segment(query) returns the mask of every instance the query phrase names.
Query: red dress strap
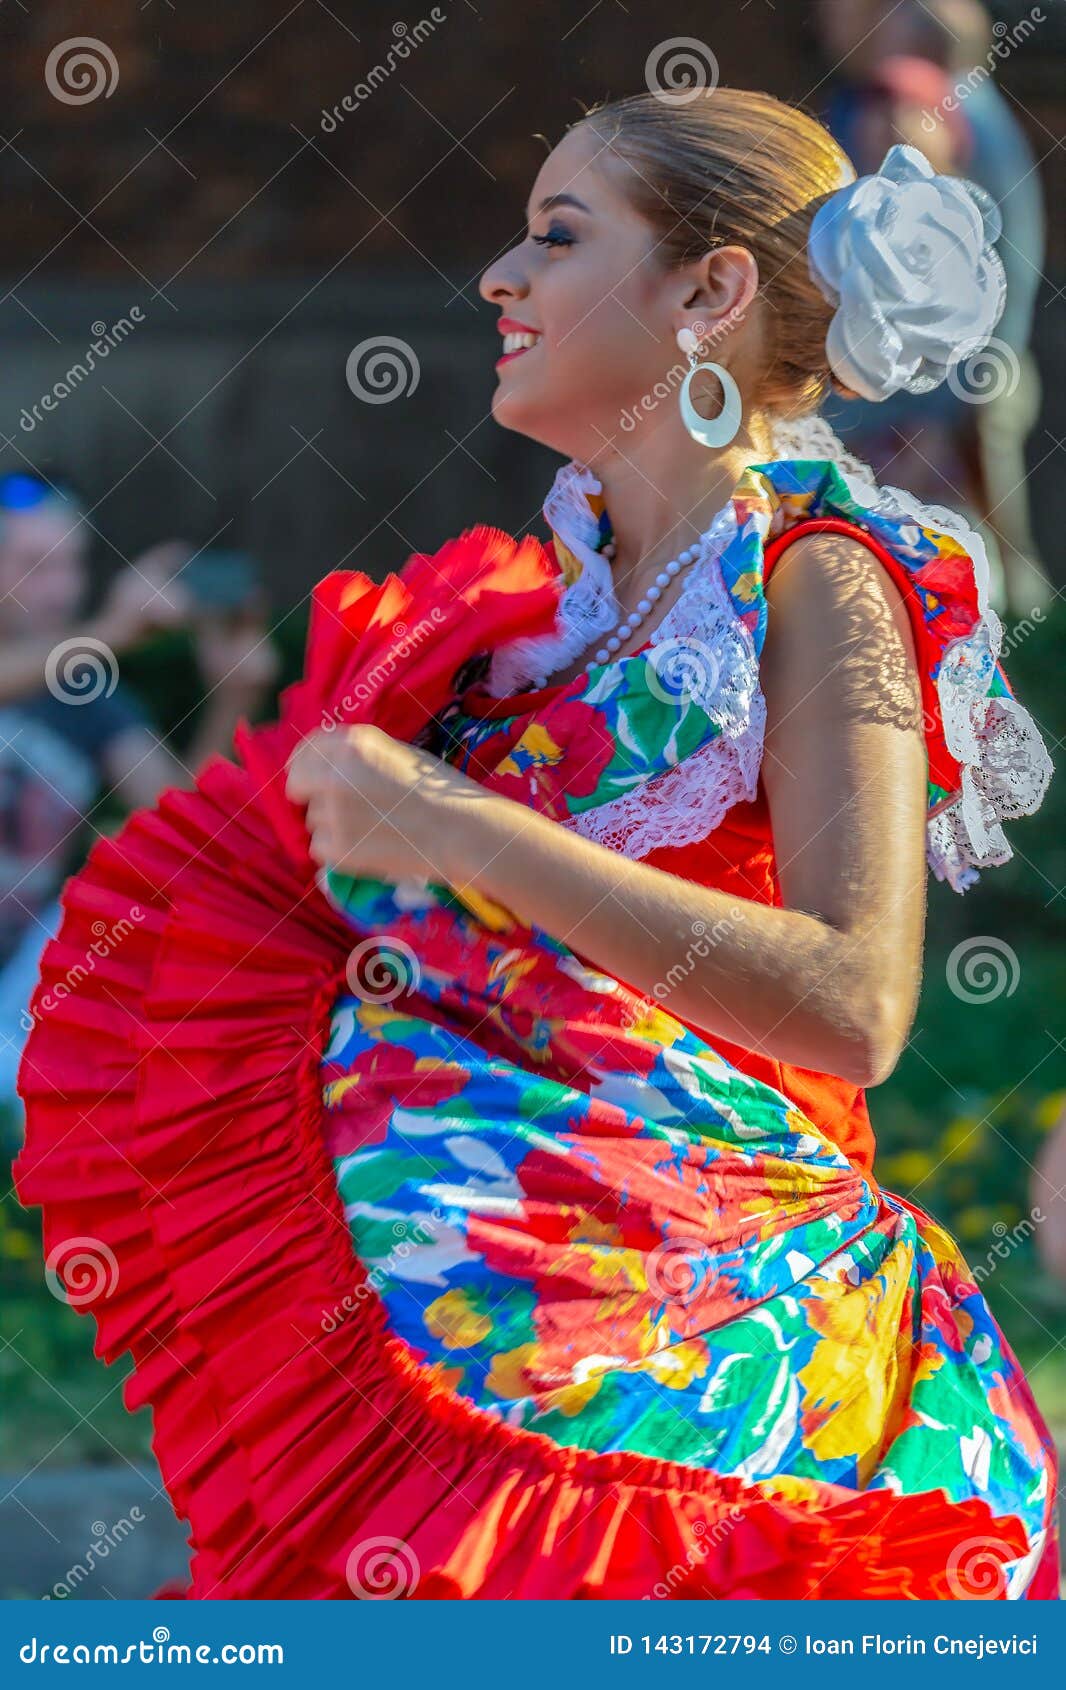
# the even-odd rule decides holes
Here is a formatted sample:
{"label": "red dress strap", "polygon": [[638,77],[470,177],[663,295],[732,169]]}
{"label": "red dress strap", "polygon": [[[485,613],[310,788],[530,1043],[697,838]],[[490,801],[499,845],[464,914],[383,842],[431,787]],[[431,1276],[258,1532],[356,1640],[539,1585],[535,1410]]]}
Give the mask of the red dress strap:
{"label": "red dress strap", "polygon": [[[873,553],[888,571],[901,592],[911,624],[922,685],[924,720],[939,721],[940,709],[933,673],[940,654],[929,652],[928,662],[925,658],[930,646],[930,633],[915,580],[903,563],[861,524],[842,518],[826,517],[802,519],[764,546],[762,580],[764,590],[772,568],[782,553],[794,540],[814,532],[840,533],[859,541]],[[929,745],[931,766],[935,779],[946,774],[938,762],[934,771],[935,751]]]}
{"label": "red dress strap", "polygon": [[908,584],[907,573],[889,551],[861,524],[843,518],[826,517],[802,519],[766,544],[764,548],[763,579],[764,586],[777,559],[790,543],[808,533],[825,531],[840,533],[862,541],[889,569],[903,588]]}

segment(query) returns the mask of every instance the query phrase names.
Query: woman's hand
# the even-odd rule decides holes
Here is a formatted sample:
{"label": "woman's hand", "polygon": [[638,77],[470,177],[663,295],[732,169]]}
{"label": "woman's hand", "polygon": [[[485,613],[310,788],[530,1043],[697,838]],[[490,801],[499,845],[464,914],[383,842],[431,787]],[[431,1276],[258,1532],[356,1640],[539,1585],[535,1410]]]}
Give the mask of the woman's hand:
{"label": "woman's hand", "polygon": [[290,759],[286,790],[292,802],[306,806],[310,856],[319,864],[352,876],[360,875],[392,881],[413,878],[450,883],[456,871],[445,855],[456,801],[493,801],[479,784],[422,749],[410,745],[367,723],[334,730],[318,730],[303,741]]}

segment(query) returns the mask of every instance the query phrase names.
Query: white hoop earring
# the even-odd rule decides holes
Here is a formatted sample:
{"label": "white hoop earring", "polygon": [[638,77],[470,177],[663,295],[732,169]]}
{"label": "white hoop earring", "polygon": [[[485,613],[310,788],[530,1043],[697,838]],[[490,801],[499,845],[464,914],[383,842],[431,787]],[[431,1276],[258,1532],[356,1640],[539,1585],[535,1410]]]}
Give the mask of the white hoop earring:
{"label": "white hoop earring", "polygon": [[[685,377],[679,395],[679,404],[682,420],[689,434],[702,445],[711,449],[723,446],[733,440],[739,430],[742,418],[742,403],[739,389],[734,379],[725,367],[713,362],[698,362],[698,343],[692,330],[683,327],[677,334],[677,344],[690,356],[690,368]],[[698,371],[708,370],[717,376],[722,386],[723,400],[721,413],[715,419],[706,419],[697,412],[691,400],[690,387],[692,378]]]}

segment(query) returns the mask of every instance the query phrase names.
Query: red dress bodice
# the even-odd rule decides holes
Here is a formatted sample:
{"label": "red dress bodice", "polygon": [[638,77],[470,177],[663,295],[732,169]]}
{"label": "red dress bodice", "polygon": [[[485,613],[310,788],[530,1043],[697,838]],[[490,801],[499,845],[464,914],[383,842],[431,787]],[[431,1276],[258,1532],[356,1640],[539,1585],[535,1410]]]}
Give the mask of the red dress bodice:
{"label": "red dress bodice", "polygon": [[[695,884],[766,905],[782,907],[768,801],[760,775],[754,800],[737,802],[706,838],[686,844],[653,848],[641,860]],[[739,1069],[783,1093],[866,1174],[872,1168],[875,1142],[864,1089],[836,1075],[804,1068],[712,1035],[708,1042]],[[788,545],[805,534],[818,531],[839,532],[857,539],[872,550],[904,591],[916,637],[924,639],[920,611],[899,562],[859,524],[837,518],[812,518],[799,521],[764,546],[762,579],[764,587],[774,563]],[[504,717],[535,706],[556,685],[492,699],[479,686],[463,697],[463,709],[479,716]],[[704,1030],[692,1027],[699,1037],[709,1037]],[[641,988],[623,980],[637,993]]]}
{"label": "red dress bodice", "polygon": [[[641,860],[705,887],[776,907],[782,907],[768,801],[760,774],[755,800],[735,804],[709,836],[691,844],[655,849]],[[876,1143],[863,1088],[834,1075],[789,1064],[767,1054],[736,1045],[716,1035],[710,1039],[715,1049],[738,1068],[788,1096],[864,1172],[871,1171]],[[840,532],[862,541],[901,581],[899,565],[883,547],[858,525],[835,517],[800,521],[764,547],[763,585],[777,559],[789,544],[806,533],[818,531]]]}

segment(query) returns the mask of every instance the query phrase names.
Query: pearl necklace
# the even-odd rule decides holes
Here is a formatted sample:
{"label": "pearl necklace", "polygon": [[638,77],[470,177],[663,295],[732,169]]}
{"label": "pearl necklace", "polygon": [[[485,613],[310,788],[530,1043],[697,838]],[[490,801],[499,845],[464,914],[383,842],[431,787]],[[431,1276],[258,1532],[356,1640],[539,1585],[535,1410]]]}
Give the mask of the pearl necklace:
{"label": "pearl necklace", "polygon": [[[694,545],[684,550],[660,571],[635,610],[619,621],[614,631],[595,654],[594,661],[598,664],[607,663],[629,636],[638,629],[661,596],[663,590],[680,571],[697,560],[713,530],[707,530]],[[534,677],[534,689],[541,690],[547,686],[550,673]],[[612,540],[602,546],[603,556],[614,558],[616,547]]]}

